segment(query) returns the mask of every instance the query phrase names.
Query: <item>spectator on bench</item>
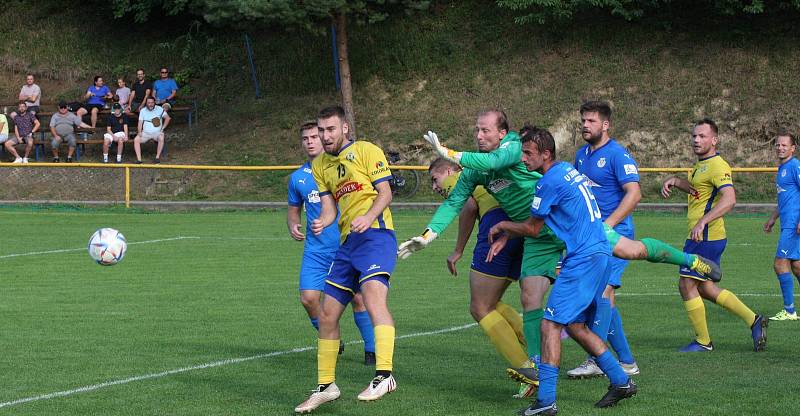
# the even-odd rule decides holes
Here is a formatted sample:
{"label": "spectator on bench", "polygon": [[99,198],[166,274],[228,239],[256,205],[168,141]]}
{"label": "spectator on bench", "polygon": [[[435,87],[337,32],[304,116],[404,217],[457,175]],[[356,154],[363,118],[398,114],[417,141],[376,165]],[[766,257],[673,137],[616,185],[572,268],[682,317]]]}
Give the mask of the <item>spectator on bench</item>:
{"label": "spectator on bench", "polygon": [[[34,74],[27,74],[26,79],[26,84],[22,86],[19,95],[19,100],[25,102],[27,107],[28,112],[35,116],[40,110],[41,89],[35,82]],[[16,112],[12,112],[10,116],[13,120],[17,114]]]}
{"label": "spectator on bench", "polygon": [[156,104],[160,105],[165,111],[169,112],[174,104],[178,86],[175,80],[169,77],[169,70],[165,67],[160,68],[160,79],[153,82],[154,95],[156,99]]}
{"label": "spectator on bench", "polygon": [[58,107],[58,112],[51,117],[49,126],[52,136],[51,144],[53,156],[53,162],[56,163],[60,161],[59,154],[59,146],[65,138],[68,144],[68,153],[66,162],[72,162],[72,157],[76,147],[76,142],[75,127],[88,128],[92,127],[83,122],[79,116],[69,111],[68,104],[64,101],[60,101]]}
{"label": "spectator on bench", "polygon": [[1,113],[0,114],[0,144],[4,144],[7,141],[9,137],[8,135],[9,131],[8,126],[8,122],[5,114]]}
{"label": "spectator on bench", "polygon": [[128,124],[128,117],[123,111],[122,106],[118,103],[114,103],[112,107],[112,113],[108,116],[107,131],[104,135],[103,150],[103,163],[108,163],[109,146],[112,142],[117,141],[117,151],[116,162],[121,164],[124,143],[128,140],[129,135]]}
{"label": "spectator on bench", "polygon": [[138,121],[138,133],[134,140],[134,148],[137,160],[136,163],[141,165],[141,143],[145,143],[151,140],[157,140],[157,152],[153,163],[160,164],[160,158],[164,145],[165,136],[164,131],[169,124],[170,118],[166,111],[161,107],[155,105],[155,98],[151,96],[146,99],[146,106],[140,111]]}
{"label": "spectator on bench", "polygon": [[119,103],[124,112],[129,112],[129,102],[131,94],[131,89],[127,87],[126,82],[123,78],[117,78],[117,84],[118,88],[116,89],[114,97],[114,101]]}
{"label": "spectator on bench", "polygon": [[100,76],[94,76],[94,84],[87,89],[85,96],[87,100],[85,107],[91,114],[91,126],[92,128],[96,127],[97,117],[100,110],[104,109],[106,103],[106,99],[111,99],[113,95],[108,87],[104,85],[104,79]]}
{"label": "spectator on bench", "polygon": [[153,86],[151,81],[146,80],[145,77],[144,70],[140,68],[136,72],[136,80],[133,84],[132,92],[129,99],[129,111],[133,113],[138,113],[145,105],[146,98],[152,95]]}
{"label": "spectator on bench", "polygon": [[[40,123],[33,114],[27,111],[27,106],[25,102],[21,101],[18,107],[18,111],[13,118],[15,126],[15,138],[8,139],[4,144],[5,148],[15,157],[14,163],[28,163],[28,158],[33,147],[34,143],[33,134],[39,131]],[[21,143],[26,143],[24,157],[20,157],[14,146]]]}

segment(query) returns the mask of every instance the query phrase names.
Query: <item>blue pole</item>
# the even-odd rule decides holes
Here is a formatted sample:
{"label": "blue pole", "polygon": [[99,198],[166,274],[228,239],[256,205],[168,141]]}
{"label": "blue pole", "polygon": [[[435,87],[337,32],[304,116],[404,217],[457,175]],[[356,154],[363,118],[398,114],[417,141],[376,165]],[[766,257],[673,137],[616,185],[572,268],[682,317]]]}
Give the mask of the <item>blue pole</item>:
{"label": "blue pole", "polygon": [[332,39],[333,61],[335,73],[335,81],[337,90],[341,90],[340,69],[338,55],[337,39],[336,32],[335,24],[332,24],[331,27]]}
{"label": "blue pole", "polygon": [[246,48],[249,62],[251,70],[252,79],[254,84],[255,94],[256,99],[260,99],[261,97],[259,85],[253,55],[250,39],[247,33],[244,34]]}

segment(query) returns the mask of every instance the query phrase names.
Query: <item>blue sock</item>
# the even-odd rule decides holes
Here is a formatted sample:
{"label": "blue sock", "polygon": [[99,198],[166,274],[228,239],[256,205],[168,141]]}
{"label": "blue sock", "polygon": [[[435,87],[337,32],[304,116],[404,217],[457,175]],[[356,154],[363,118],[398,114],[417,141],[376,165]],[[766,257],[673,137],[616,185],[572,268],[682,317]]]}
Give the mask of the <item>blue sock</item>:
{"label": "blue sock", "polygon": [[359,312],[354,312],[354,320],[359,330],[364,341],[364,352],[375,352],[375,344],[374,329],[371,320],[367,311],[363,311]]}
{"label": "blue sock", "polygon": [[607,340],[609,329],[611,322],[611,304],[609,299],[605,298],[600,298],[596,303],[595,312],[591,328],[592,331],[605,342]]}
{"label": "blue sock", "polygon": [[539,367],[539,386],[537,394],[537,399],[539,404],[547,406],[555,402],[556,398],[556,391],[559,368],[543,362]]}
{"label": "blue sock", "polygon": [[594,359],[596,363],[605,374],[606,374],[612,385],[617,386],[621,386],[627,384],[629,378],[619,364],[617,360],[609,350],[607,350],[602,354]]}
{"label": "blue sock", "polygon": [[782,273],[777,276],[780,286],[783,297],[783,301],[785,310],[789,313],[795,313],[794,300],[794,295],[793,291],[794,287],[794,281],[792,273]]}
{"label": "blue sock", "polygon": [[319,331],[319,322],[318,318],[310,318],[310,321],[313,327],[318,331]]}
{"label": "blue sock", "polygon": [[636,362],[633,356],[623,328],[621,315],[616,307],[611,308],[611,324],[609,328],[608,339],[609,342],[616,353],[620,362],[628,364]]}

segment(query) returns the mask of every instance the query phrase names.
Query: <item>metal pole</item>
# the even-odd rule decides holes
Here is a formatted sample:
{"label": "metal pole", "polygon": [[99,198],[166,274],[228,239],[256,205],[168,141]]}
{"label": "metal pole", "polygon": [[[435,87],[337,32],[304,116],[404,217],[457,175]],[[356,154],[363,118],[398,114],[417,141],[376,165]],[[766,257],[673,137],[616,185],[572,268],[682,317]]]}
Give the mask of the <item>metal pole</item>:
{"label": "metal pole", "polygon": [[254,85],[255,91],[255,95],[256,99],[260,99],[261,97],[259,85],[257,77],[256,69],[254,61],[253,52],[249,36],[246,32],[244,35],[246,48],[247,53],[251,71],[252,78]]}
{"label": "metal pole", "polygon": [[131,188],[130,183],[130,170],[129,166],[124,168],[125,174],[125,204],[126,208],[130,208],[131,207],[130,188]]}
{"label": "metal pole", "polygon": [[335,73],[335,77],[336,89],[340,91],[341,87],[340,70],[338,52],[336,31],[335,24],[332,24],[331,27],[332,40],[333,60],[334,67]]}

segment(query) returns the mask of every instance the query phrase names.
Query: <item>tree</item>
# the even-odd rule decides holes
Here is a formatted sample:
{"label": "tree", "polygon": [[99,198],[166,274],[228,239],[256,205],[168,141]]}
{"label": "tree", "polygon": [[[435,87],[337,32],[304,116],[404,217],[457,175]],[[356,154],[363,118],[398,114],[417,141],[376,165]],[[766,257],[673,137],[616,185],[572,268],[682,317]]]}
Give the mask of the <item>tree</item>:
{"label": "tree", "polygon": [[141,0],[113,0],[114,14],[118,18],[131,13],[138,22],[146,21],[152,13],[162,12],[171,15],[189,13],[202,16],[204,20],[215,25],[226,26],[239,25],[244,22],[276,24],[286,27],[298,27],[319,34],[323,33],[330,23],[334,26],[337,37],[338,58],[340,69],[342,103],[355,138],[355,120],[353,107],[351,75],[348,54],[348,45],[347,25],[349,17],[361,24],[374,24],[385,20],[390,14],[403,13],[410,13],[427,9],[431,1],[425,0],[310,0],[303,1],[287,0]]}

